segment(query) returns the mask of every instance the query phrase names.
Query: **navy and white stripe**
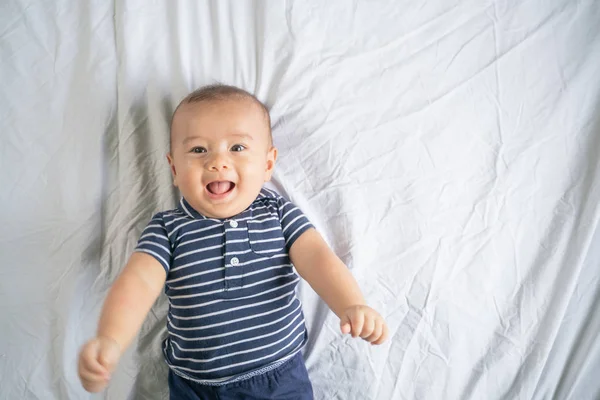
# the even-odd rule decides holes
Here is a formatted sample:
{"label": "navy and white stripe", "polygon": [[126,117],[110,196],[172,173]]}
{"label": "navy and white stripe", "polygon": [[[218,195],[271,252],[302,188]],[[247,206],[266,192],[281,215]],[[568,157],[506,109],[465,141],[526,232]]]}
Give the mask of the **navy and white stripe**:
{"label": "navy and white stripe", "polygon": [[297,238],[312,226],[300,209],[274,192],[263,189],[249,208],[237,216],[224,220],[206,218],[193,209],[186,200],[182,199],[177,209],[156,214],[141,235],[136,250],[151,255],[160,262],[167,272],[165,291],[169,299],[168,335],[163,348],[167,362],[174,372],[184,377],[206,384],[222,384],[245,378],[278,365],[297,353],[306,342],[306,330],[300,303],[294,294],[298,279],[289,256],[289,250]]}

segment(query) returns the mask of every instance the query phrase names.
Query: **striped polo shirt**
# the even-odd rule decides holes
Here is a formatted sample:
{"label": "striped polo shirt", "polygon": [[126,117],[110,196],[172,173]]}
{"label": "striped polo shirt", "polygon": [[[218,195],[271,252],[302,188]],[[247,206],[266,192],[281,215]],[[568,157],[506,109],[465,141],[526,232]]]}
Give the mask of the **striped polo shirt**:
{"label": "striped polo shirt", "polygon": [[274,192],[263,188],[255,201],[242,213],[227,219],[208,218],[195,211],[183,197],[177,209],[156,214],[141,235],[136,250],[153,256],[167,271],[165,290],[169,300],[168,323],[168,335],[163,345],[163,353],[170,368],[180,376],[205,384],[218,385],[243,379],[274,368],[296,354],[306,342],[306,330],[300,302],[295,293],[295,288],[299,279],[293,268],[288,252],[295,240],[312,225],[300,210],[290,202]]}

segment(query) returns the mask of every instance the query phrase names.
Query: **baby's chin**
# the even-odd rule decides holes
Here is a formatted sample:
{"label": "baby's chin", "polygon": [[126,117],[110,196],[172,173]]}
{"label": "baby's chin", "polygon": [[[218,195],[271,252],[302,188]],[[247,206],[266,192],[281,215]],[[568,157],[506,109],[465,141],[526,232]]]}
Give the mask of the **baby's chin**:
{"label": "baby's chin", "polygon": [[223,204],[218,205],[210,204],[206,204],[202,202],[194,204],[190,203],[195,210],[205,217],[209,218],[218,219],[225,219],[230,218],[238,214],[244,210],[237,211],[240,207],[236,207],[231,204],[227,205]]}
{"label": "baby's chin", "polygon": [[204,215],[209,218],[218,219],[228,219],[234,217],[239,214],[243,212],[247,207],[246,208],[242,208],[238,209],[230,210],[219,211],[215,210],[205,213],[201,213]]}
{"label": "baby's chin", "polygon": [[207,192],[197,193],[190,199],[186,198],[193,208],[205,217],[219,219],[227,219],[238,215],[250,207],[259,194],[261,187],[249,189],[247,187],[235,185],[230,194],[226,197],[222,199],[211,199],[211,197]]}
{"label": "baby's chin", "polygon": [[252,200],[247,204],[247,202],[239,201],[243,199],[234,199],[224,203],[218,203],[216,204],[208,202],[208,203],[203,201],[199,203],[197,211],[203,215],[209,218],[222,219],[227,219],[235,216],[241,213],[247,209],[252,203]]}

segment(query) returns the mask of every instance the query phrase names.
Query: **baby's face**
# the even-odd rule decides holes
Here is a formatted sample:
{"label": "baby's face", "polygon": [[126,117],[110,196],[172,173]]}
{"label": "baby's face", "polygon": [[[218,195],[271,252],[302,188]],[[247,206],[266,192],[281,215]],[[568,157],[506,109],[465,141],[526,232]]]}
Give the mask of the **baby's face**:
{"label": "baby's face", "polygon": [[268,122],[259,106],[246,99],[207,101],[182,105],[175,115],[172,128],[171,153],[167,156],[175,184],[192,207],[205,216],[213,218],[230,218],[245,210],[257,197],[264,183],[271,178],[277,152],[271,144]]}

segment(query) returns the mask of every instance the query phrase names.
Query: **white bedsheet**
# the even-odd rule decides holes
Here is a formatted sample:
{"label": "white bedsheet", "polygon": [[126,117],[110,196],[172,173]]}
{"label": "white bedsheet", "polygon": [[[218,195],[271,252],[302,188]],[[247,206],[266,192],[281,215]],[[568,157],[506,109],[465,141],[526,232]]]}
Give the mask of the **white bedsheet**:
{"label": "white bedsheet", "polygon": [[275,142],[281,152],[273,185],[302,208],[356,276],[370,303],[384,314],[392,331],[391,340],[378,348],[339,335],[338,322],[305,283],[299,289],[311,335],[305,354],[317,399],[600,399],[600,229],[600,3],[594,0],[464,1],[142,1],[48,1],[4,0],[0,6],[0,399],[166,399],[166,369],[157,346],[164,331],[166,300],[161,298],[146,322],[139,340],[126,354],[106,394],[89,395],[80,386],[75,372],[78,347],[94,333],[102,299],[152,213],[173,205],[177,199],[165,160],[168,118],[179,99],[198,86],[217,81],[238,85],[254,92],[271,107]]}

